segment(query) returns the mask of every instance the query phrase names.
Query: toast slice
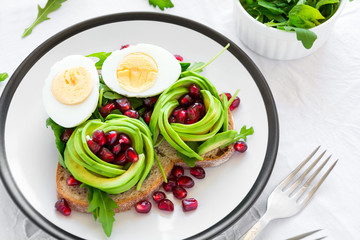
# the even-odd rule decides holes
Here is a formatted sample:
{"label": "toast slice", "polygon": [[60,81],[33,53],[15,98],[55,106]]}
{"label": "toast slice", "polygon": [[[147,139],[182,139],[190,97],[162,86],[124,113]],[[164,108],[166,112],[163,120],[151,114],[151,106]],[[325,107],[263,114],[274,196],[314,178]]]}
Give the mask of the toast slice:
{"label": "toast slice", "polygon": [[[136,191],[136,186],[125,192],[117,195],[110,195],[113,200],[120,206],[114,212],[122,212],[130,209],[138,202],[145,199],[150,199],[153,193],[159,189],[164,181],[158,164],[155,162],[152,168],[149,176],[143,183],[140,191]],[[71,174],[70,172],[58,164],[56,176],[57,194],[58,199],[63,198],[66,200],[72,210],[83,212],[87,212],[88,207],[87,194],[87,189],[79,186],[67,186],[67,180]],[[168,143],[164,140],[156,149],[157,155],[166,175],[169,176],[174,165],[179,165],[188,168],[188,166],[177,154],[176,150]],[[234,147],[231,145],[223,149],[217,148],[203,155],[204,160],[196,162],[196,166],[200,166],[204,168],[218,166],[226,162],[234,154]],[[230,111],[229,114],[229,129],[233,129],[233,121]]]}

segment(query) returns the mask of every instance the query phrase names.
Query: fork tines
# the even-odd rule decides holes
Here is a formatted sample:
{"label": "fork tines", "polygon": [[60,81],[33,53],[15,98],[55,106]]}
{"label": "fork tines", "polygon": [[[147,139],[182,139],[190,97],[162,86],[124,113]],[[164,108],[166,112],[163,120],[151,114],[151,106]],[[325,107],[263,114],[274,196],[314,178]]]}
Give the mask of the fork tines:
{"label": "fork tines", "polygon": [[[311,165],[307,167],[301,175],[295,180],[296,175],[298,174],[316,153],[319,150],[320,146],[318,146],[303,162],[280,183],[280,187],[282,191],[287,192],[294,198],[299,200],[303,195],[315,178],[328,162],[331,157],[331,155],[320,165],[304,183],[306,177],[309,173],[320,161],[325,154],[326,150],[321,153],[311,164]],[[310,200],[314,194],[318,189],[335,166],[338,160],[336,160],[323,175],[319,181],[315,185],[304,198],[301,203],[301,205],[306,205]],[[289,184],[292,183],[292,185]]]}

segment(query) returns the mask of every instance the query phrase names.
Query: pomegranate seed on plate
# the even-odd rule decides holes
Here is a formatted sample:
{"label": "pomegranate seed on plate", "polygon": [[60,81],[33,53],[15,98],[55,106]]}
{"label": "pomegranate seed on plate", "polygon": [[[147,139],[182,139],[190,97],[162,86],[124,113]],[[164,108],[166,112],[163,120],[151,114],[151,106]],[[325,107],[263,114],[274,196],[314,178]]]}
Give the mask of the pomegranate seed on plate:
{"label": "pomegranate seed on plate", "polygon": [[65,129],[61,135],[60,138],[61,141],[65,143],[69,140],[70,137],[73,132],[73,129]]}
{"label": "pomegranate seed on plate", "polygon": [[116,107],[114,103],[107,103],[107,104],[101,107],[98,108],[100,109],[98,109],[100,113],[104,118],[110,114]]}
{"label": "pomegranate seed on plate", "polygon": [[241,152],[242,153],[246,151],[248,147],[246,143],[247,142],[241,141],[237,141],[234,145],[234,146],[235,151]]}
{"label": "pomegranate seed on plate", "polygon": [[95,131],[94,131],[92,135],[92,139],[96,142],[101,146],[103,146],[106,142],[106,138],[105,134],[103,130],[97,130]]}
{"label": "pomegranate seed on plate", "polygon": [[158,99],[158,96],[152,96],[154,97],[145,98],[143,101],[144,108],[145,107],[150,109],[154,107]]}
{"label": "pomegranate seed on plate", "polygon": [[176,179],[171,177],[169,178],[168,179],[167,183],[164,182],[163,185],[164,190],[167,192],[172,192],[173,190],[177,185]]}
{"label": "pomegranate seed on plate", "polygon": [[189,120],[193,121],[197,121],[200,117],[200,112],[197,106],[195,106],[195,104],[188,107],[187,112],[187,118],[189,118]]}
{"label": "pomegranate seed on plate", "polygon": [[187,198],[189,199],[183,199],[182,202],[182,207],[184,212],[191,211],[197,209],[198,205],[198,203],[196,199],[192,198]]}
{"label": "pomegranate seed on plate", "polygon": [[55,204],[55,207],[57,211],[58,211],[65,216],[69,216],[71,214],[71,210],[68,204],[64,198],[59,199]]}
{"label": "pomegranate seed on plate", "polygon": [[81,184],[81,182],[77,180],[71,175],[70,175],[67,180],[67,185],[70,186],[77,186]]}
{"label": "pomegranate seed on plate", "polygon": [[185,110],[181,110],[176,117],[176,122],[179,123],[185,123],[187,116],[187,111]]}
{"label": "pomegranate seed on plate", "polygon": [[117,141],[118,137],[118,133],[115,131],[110,131],[105,134],[106,136],[106,142],[108,145],[112,145]]}
{"label": "pomegranate seed on plate", "polygon": [[194,99],[188,94],[183,95],[179,100],[178,99],[180,105],[184,107],[186,107],[194,103]]}
{"label": "pomegranate seed on plate", "polygon": [[150,212],[152,206],[150,202],[146,200],[142,200],[144,201],[141,201],[135,204],[135,208],[136,212],[141,213],[146,213]]}
{"label": "pomegranate seed on plate", "polygon": [[[226,96],[228,101],[229,100],[233,97],[232,96],[230,93],[224,93]],[[222,101],[222,93],[219,95],[220,97]]]}
{"label": "pomegranate seed on plate", "polygon": [[179,55],[174,55],[174,56],[178,61],[182,62],[183,61],[183,57]]}
{"label": "pomegranate seed on plate", "polygon": [[134,148],[130,147],[127,150],[126,148],[125,155],[126,159],[131,162],[137,162],[139,158],[138,159],[138,155]]}
{"label": "pomegranate seed on plate", "polygon": [[131,104],[129,100],[125,98],[122,98],[115,100],[115,104],[118,109],[123,113],[126,111],[131,109]]}
{"label": "pomegranate seed on plate", "polygon": [[128,136],[124,134],[120,134],[119,137],[119,143],[123,146],[129,146],[131,145],[131,141],[129,137]]}
{"label": "pomegranate seed on plate", "polygon": [[190,169],[190,174],[194,176],[195,178],[200,179],[206,178],[205,177],[205,170],[201,167],[196,166]]}
{"label": "pomegranate seed on plate", "polygon": [[171,174],[176,178],[180,177],[184,175],[184,168],[180,166],[174,166],[172,170]]}
{"label": "pomegranate seed on plate", "polygon": [[120,154],[119,153],[121,150],[122,149],[120,144],[117,144],[113,146],[112,149],[112,153],[114,153],[114,155]]}
{"label": "pomegranate seed on plate", "polygon": [[140,116],[138,112],[135,110],[130,109],[130,110],[125,111],[124,114],[125,116],[136,119],[139,119]]}
{"label": "pomegranate seed on plate", "polygon": [[101,146],[96,142],[92,140],[94,139],[88,139],[87,142],[87,144],[90,150],[95,154],[97,154],[100,150]]}
{"label": "pomegranate seed on plate", "polygon": [[177,179],[177,185],[182,187],[185,188],[192,188],[194,185],[195,184],[193,179],[191,177],[187,176],[182,176]]}
{"label": "pomegranate seed on plate", "polygon": [[233,101],[229,108],[230,110],[231,111],[232,111],[238,107],[240,103],[240,98],[237,96],[236,96]]}
{"label": "pomegranate seed on plate", "polygon": [[159,191],[155,192],[152,196],[153,200],[157,203],[166,198],[166,197],[165,193],[161,191]]}
{"label": "pomegranate seed on plate", "polygon": [[201,97],[200,93],[201,95],[200,91],[200,87],[195,84],[192,84],[191,86],[190,84],[189,91],[190,96],[194,98],[195,99],[199,99]]}
{"label": "pomegranate seed on plate", "polygon": [[99,152],[98,154],[99,158],[106,162],[110,162],[114,161],[115,157],[115,156],[110,150],[105,147],[102,147]]}
{"label": "pomegranate seed on plate", "polygon": [[151,119],[152,111],[153,110],[146,110],[143,116],[143,118],[146,124],[149,125]]}
{"label": "pomegranate seed on plate", "polygon": [[158,207],[160,210],[169,211],[173,211],[174,209],[174,204],[168,199],[163,199],[158,203]]}
{"label": "pomegranate seed on plate", "polygon": [[187,192],[183,187],[177,186],[175,188],[174,186],[173,193],[173,194],[176,198],[181,199],[185,198],[187,196]]}

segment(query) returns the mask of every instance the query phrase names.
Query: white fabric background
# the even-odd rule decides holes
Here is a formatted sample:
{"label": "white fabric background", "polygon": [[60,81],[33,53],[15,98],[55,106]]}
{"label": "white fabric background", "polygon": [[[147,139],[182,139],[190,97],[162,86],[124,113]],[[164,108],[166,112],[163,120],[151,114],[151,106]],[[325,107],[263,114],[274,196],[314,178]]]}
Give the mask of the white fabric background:
{"label": "white fabric background", "polygon": [[[232,0],[173,0],[175,7],[164,12],[177,15],[198,21],[222,33],[236,43],[248,54],[261,70],[268,82],[277,105],[280,125],[280,143],[276,164],[268,184],[260,197],[248,213],[236,224],[216,239],[236,239],[262,215],[266,208],[266,199],[272,190],[312,149],[321,144],[323,149],[327,149],[335,157],[341,160],[318,192],[316,196],[304,211],[292,218],[275,221],[268,226],[258,239],[267,240],[282,240],[298,234],[317,229],[324,229],[317,237],[328,235],[327,239],[344,240],[360,239],[360,222],[358,218],[360,211],[360,205],[358,201],[360,197],[360,155],[359,151],[360,137],[360,0],[349,2],[335,25],[328,42],[314,54],[299,60],[287,61],[278,61],[267,59],[252,52],[243,45],[238,38],[232,16]],[[161,11],[148,5],[147,0],[76,0],[64,2],[62,8],[48,16],[52,19],[42,23],[36,27],[31,35],[24,39],[20,38],[24,30],[32,23],[37,13],[37,4],[44,6],[47,0],[20,0],[14,1],[0,0],[1,11],[0,16],[0,72],[8,72],[10,76],[27,55],[43,42],[61,30],[81,21],[106,14],[131,11]],[[21,213],[9,197],[2,184],[0,184],[0,239],[52,239],[47,234],[40,230]],[[8,80],[0,84],[0,94],[4,88]]]}

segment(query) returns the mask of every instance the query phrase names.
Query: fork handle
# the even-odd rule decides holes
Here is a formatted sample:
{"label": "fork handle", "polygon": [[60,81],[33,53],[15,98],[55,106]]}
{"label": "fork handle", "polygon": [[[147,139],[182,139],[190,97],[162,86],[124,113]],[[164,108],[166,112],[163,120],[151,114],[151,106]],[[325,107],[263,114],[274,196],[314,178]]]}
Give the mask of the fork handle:
{"label": "fork handle", "polygon": [[251,240],[255,239],[258,234],[264,229],[271,220],[270,217],[269,219],[266,213],[248,230],[239,240]]}

